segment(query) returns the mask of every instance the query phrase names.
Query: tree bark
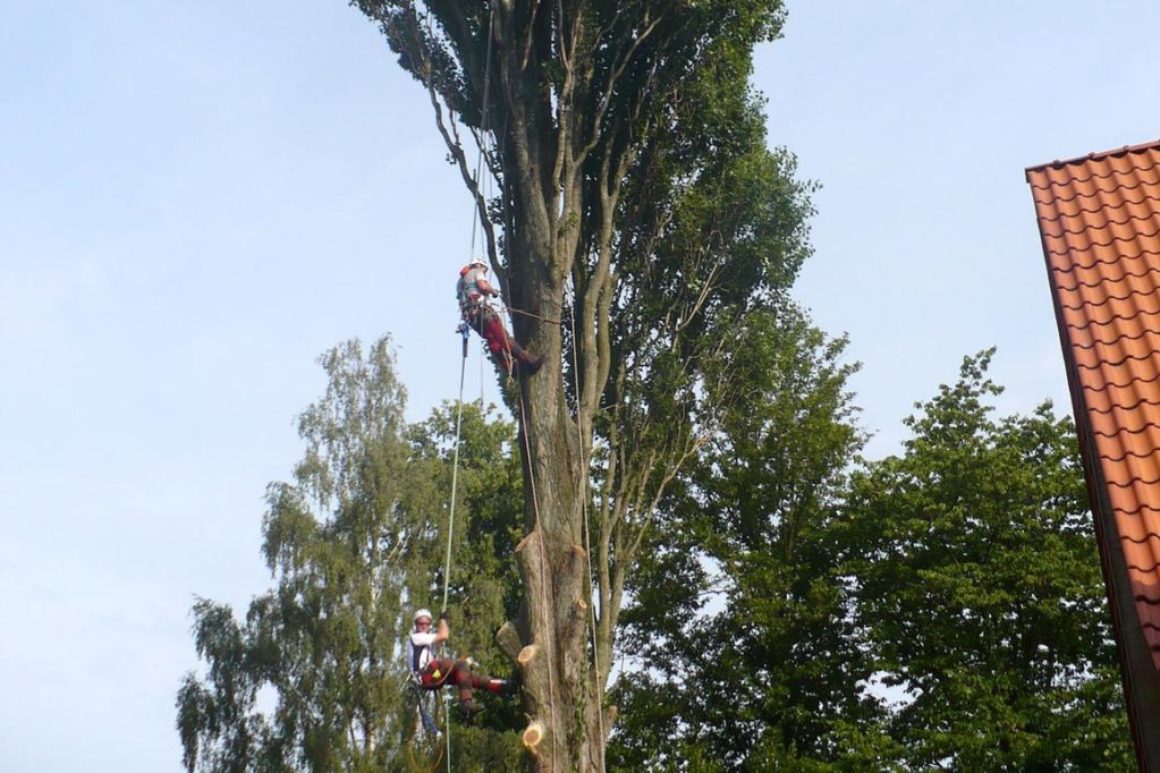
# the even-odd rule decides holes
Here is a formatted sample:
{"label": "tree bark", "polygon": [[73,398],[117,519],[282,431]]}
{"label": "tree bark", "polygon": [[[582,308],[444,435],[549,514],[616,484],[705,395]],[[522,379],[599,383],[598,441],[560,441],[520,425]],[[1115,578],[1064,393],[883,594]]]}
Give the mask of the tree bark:
{"label": "tree bark", "polygon": [[[536,770],[603,771],[605,745],[613,716],[601,707],[626,573],[671,469],[685,457],[680,438],[640,453],[617,445],[641,441],[648,433],[636,426],[620,435],[616,425],[623,415],[601,403],[624,395],[624,374],[614,364],[613,314],[628,301],[617,297],[620,265],[617,240],[626,181],[643,147],[669,128],[681,100],[680,87],[715,36],[733,45],[724,28],[748,16],[729,3],[689,4],[652,0],[636,3],[600,0],[461,2],[446,0],[352,0],[381,25],[401,63],[429,89],[441,133],[485,223],[488,254],[513,316],[512,332],[518,343],[547,359],[534,377],[518,374],[517,413],[524,479],[526,536],[515,551],[526,595],[520,617],[500,631],[500,643],[522,672],[524,706],[531,720],[525,739]],[[488,207],[462,147],[456,123],[461,118],[477,138],[500,193]],[[591,491],[589,471],[595,432],[609,441],[601,492]],[[564,341],[569,340],[575,360],[566,364],[576,383],[565,384]],[[585,522],[587,503],[602,498],[589,531]],[[648,379],[648,365],[637,364],[632,379]],[[609,377],[619,382],[609,399]],[[576,325],[566,340],[563,324]]]}

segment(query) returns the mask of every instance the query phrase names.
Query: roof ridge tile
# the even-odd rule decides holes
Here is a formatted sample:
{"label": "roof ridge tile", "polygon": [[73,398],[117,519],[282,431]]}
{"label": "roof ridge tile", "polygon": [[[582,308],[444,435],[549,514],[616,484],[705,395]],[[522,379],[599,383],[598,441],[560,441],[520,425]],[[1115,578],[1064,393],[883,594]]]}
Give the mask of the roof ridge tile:
{"label": "roof ridge tile", "polygon": [[1050,167],[1056,168],[1111,157],[1126,155],[1132,153],[1138,153],[1153,149],[1160,149],[1160,138],[1136,145],[1126,145],[1116,148],[1103,151],[1092,152],[1085,155],[1061,160],[1057,158],[1050,162],[1030,166],[1025,168],[1025,172],[1029,173],[1035,171],[1043,170]]}

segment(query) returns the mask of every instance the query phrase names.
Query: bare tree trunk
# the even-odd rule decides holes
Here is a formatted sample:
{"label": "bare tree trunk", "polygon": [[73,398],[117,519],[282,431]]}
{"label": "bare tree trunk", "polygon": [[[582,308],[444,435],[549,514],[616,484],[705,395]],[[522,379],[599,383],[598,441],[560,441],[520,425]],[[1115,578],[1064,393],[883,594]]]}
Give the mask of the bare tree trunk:
{"label": "bare tree trunk", "polygon": [[[473,198],[484,228],[488,255],[514,316],[512,333],[522,345],[548,359],[534,377],[519,376],[517,405],[525,489],[526,534],[516,551],[526,597],[519,619],[501,629],[501,643],[520,669],[529,724],[524,736],[534,770],[601,772],[612,717],[601,707],[625,579],[663,488],[690,451],[688,433],[669,428],[673,438],[642,454],[632,445],[647,433],[604,428],[608,452],[600,493],[590,491],[589,468],[592,446],[610,377],[619,383],[613,396],[623,396],[626,377],[616,366],[610,337],[618,279],[616,235],[626,177],[641,148],[668,128],[681,98],[680,88],[731,8],[722,1],[714,14],[693,4],[656,0],[629,3],[610,0],[455,2],[451,0],[351,0],[379,24],[404,67],[427,87],[440,133]],[[487,201],[461,143],[461,126],[475,137],[500,192],[494,202]],[[576,330],[571,338],[575,384],[565,384],[563,323],[574,313]],[[602,499],[592,516],[591,535],[586,535],[586,503]],[[635,379],[648,379],[648,366],[636,363]]]}
{"label": "bare tree trunk", "polygon": [[[534,350],[549,356],[543,368],[533,378],[522,378],[519,385],[520,437],[524,460],[526,535],[516,550],[527,604],[517,625],[521,647],[515,661],[523,676],[524,706],[531,719],[524,737],[536,770],[561,771],[603,771],[605,737],[600,728],[588,650],[589,596],[588,560],[580,517],[581,481],[586,479],[581,470],[577,427],[566,405],[561,363],[562,333],[560,325],[521,315],[516,324],[517,335]],[[525,264],[533,267],[520,300],[528,311],[547,319],[559,319],[564,287],[548,268],[560,262],[528,254]],[[524,243],[551,244],[552,240],[539,233]]]}

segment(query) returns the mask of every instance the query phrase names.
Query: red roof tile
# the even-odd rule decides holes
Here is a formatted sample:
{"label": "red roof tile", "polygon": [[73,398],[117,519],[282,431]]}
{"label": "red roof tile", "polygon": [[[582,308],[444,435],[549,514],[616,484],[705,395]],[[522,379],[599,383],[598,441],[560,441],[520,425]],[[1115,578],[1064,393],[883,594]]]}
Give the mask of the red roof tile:
{"label": "red roof tile", "polygon": [[1072,385],[1082,398],[1076,401],[1077,422],[1090,438],[1096,459],[1089,460],[1105,491],[1116,533],[1105,537],[1119,540],[1138,619],[1155,666],[1160,669],[1160,141],[1030,168],[1026,172],[1033,196]]}

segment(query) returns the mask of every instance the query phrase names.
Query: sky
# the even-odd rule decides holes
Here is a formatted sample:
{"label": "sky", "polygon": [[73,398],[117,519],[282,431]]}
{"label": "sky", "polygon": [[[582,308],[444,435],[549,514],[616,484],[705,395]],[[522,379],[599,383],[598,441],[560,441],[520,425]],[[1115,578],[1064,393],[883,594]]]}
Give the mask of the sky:
{"label": "sky", "polygon": [[[459,358],[452,285],[470,246],[472,212],[455,169],[447,164],[424,91],[399,70],[375,27],[343,2],[107,0],[101,3],[0,1],[0,524],[0,771],[181,771],[173,702],[182,674],[197,667],[188,611],[197,595],[243,607],[270,583],[259,553],[264,487],[289,475],[302,450],[293,421],[325,388],[316,356],[345,339],[392,335],[413,420],[457,395]],[[998,345],[991,375],[1008,389],[999,402],[1001,412],[1026,412],[1048,397],[1065,413],[1070,405],[1025,167],[1160,137],[1160,5],[1150,0],[983,2],[896,0],[790,0],[785,38],[758,50],[754,83],[768,98],[770,143],[796,153],[801,177],[819,181],[810,258],[794,292],[820,328],[850,337],[849,359],[863,364],[852,382],[874,459],[897,451],[906,434],[900,420],[956,375],[962,356]],[[472,366],[467,389],[497,397]]]}

